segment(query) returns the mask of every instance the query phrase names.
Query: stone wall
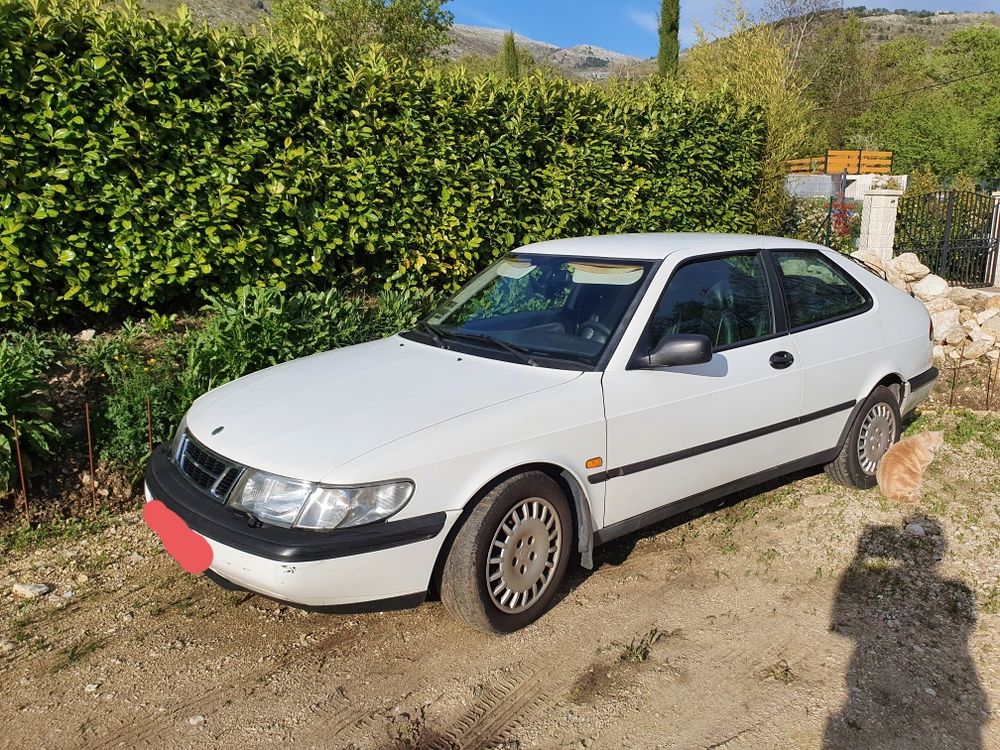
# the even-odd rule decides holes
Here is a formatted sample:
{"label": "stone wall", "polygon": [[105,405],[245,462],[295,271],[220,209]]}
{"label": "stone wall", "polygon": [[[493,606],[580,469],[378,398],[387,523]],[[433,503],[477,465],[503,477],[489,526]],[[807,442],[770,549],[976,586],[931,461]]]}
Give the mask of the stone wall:
{"label": "stone wall", "polygon": [[857,252],[852,256],[884,271],[889,282],[923,302],[929,311],[933,325],[935,359],[950,367],[970,365],[985,358],[995,362],[1000,358],[1000,295],[985,293],[960,287],[952,287],[942,278],[934,274],[912,253],[904,253],[888,261],[872,253]]}

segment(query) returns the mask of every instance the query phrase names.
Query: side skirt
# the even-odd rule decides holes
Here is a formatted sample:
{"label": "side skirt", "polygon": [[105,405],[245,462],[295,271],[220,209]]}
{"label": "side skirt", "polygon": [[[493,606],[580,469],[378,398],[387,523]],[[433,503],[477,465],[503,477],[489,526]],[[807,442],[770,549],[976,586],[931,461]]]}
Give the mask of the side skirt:
{"label": "side skirt", "polygon": [[594,545],[597,546],[651,525],[655,524],[696,507],[779,477],[829,462],[836,458],[840,449],[837,447],[784,464],[777,467],[750,475],[709,490],[704,491],[621,521],[596,531],[594,535]]}

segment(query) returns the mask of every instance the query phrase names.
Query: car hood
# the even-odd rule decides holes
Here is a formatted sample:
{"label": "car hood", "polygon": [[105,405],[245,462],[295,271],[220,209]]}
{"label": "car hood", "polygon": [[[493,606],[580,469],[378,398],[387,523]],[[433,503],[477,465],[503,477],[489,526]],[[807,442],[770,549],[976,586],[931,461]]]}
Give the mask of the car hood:
{"label": "car hood", "polygon": [[[187,428],[198,441],[222,456],[248,466],[291,477],[317,481],[343,463],[407,435],[470,412],[568,382],[581,372],[529,366],[454,352],[395,336],[385,339],[322,353],[259,371],[215,389],[197,400],[187,414]],[[372,481],[391,478],[393,467],[386,466],[386,476],[372,477]]]}

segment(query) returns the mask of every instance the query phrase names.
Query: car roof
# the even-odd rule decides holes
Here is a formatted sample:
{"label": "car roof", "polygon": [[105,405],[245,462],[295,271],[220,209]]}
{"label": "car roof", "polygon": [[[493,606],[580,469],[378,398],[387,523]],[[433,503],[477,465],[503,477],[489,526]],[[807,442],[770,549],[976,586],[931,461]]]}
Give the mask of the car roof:
{"label": "car roof", "polygon": [[544,241],[517,248],[514,252],[600,258],[616,258],[642,260],[661,260],[672,253],[684,250],[702,251],[708,253],[768,248],[795,249],[828,249],[818,244],[785,238],[743,234],[697,233],[646,233],[640,234],[598,235]]}

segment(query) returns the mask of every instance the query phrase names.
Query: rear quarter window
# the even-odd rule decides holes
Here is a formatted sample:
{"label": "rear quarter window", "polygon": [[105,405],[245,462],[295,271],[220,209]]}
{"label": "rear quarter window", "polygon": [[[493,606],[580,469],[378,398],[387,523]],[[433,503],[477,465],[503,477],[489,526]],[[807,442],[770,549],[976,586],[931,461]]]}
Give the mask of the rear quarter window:
{"label": "rear quarter window", "polygon": [[828,322],[858,314],[871,307],[871,298],[861,285],[848,274],[817,251],[773,251],[772,255],[778,267],[780,281],[785,298],[789,320],[789,327],[793,330]]}

